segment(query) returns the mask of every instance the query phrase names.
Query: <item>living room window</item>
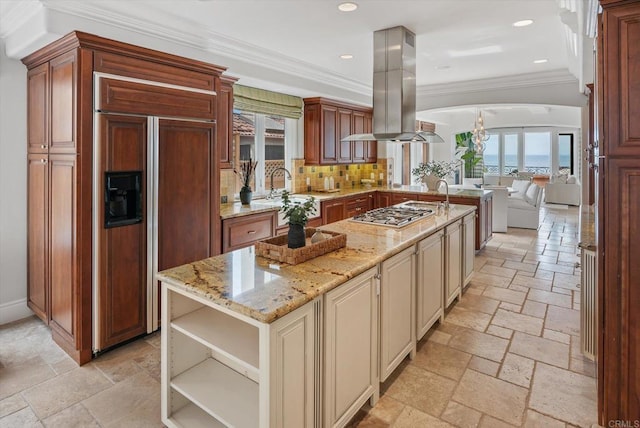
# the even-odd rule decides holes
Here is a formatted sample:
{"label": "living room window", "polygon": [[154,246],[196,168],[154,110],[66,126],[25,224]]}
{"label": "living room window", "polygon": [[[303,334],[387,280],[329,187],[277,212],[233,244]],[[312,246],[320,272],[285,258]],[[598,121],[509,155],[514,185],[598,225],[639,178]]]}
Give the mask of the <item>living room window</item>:
{"label": "living room window", "polygon": [[560,172],[568,172],[573,175],[578,168],[574,154],[574,143],[578,135],[578,130],[563,128],[542,127],[538,128],[508,128],[488,130],[490,137],[486,144],[486,148],[483,155],[486,175],[509,175],[515,171],[526,172],[546,176]]}

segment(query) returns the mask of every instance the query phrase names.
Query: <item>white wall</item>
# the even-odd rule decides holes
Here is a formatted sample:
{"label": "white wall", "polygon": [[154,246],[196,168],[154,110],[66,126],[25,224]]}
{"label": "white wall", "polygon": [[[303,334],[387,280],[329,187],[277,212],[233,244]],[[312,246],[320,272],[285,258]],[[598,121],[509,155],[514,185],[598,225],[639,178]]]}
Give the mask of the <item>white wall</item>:
{"label": "white wall", "polygon": [[0,324],[29,316],[31,312],[26,305],[27,288],[26,281],[26,192],[27,183],[26,150],[26,69],[21,62],[6,57],[4,46],[0,41]]}

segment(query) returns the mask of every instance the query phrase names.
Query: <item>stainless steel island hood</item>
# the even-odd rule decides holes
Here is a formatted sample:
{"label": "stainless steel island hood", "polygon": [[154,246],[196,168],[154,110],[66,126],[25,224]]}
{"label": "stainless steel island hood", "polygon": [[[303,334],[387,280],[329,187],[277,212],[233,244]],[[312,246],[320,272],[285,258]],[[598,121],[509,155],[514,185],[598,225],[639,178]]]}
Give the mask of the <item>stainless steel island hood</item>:
{"label": "stainless steel island hood", "polygon": [[415,34],[402,26],[395,27],[374,32],[373,91],[373,134],[355,134],[345,137],[341,141],[369,141],[373,140],[407,142],[445,143],[443,139],[433,132],[425,131],[417,132],[415,119],[416,101],[416,82],[415,75],[416,63]]}

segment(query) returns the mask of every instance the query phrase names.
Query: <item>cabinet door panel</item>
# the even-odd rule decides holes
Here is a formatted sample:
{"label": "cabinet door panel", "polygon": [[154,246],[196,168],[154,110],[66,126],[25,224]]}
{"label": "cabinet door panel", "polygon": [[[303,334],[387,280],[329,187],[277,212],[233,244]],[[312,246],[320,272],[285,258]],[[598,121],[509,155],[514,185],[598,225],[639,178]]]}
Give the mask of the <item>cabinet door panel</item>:
{"label": "cabinet door panel", "polygon": [[443,302],[444,278],[443,265],[443,231],[421,241],[418,245],[417,276],[417,341],[423,337],[438,318],[442,318],[443,312]]}
{"label": "cabinet door panel", "polygon": [[218,182],[214,178],[214,143],[215,127],[213,123],[161,120],[159,132],[158,191],[158,269],[161,270],[208,257],[212,253],[214,237],[213,224],[220,220],[213,216],[219,211],[213,207],[219,203],[215,196],[213,184]]}
{"label": "cabinet door panel", "polygon": [[[365,148],[368,142],[362,141],[352,141],[352,161],[355,163],[361,163],[365,162],[366,153]],[[365,133],[365,114],[361,112],[355,111],[353,113],[353,119],[352,134],[361,134]]]}
{"label": "cabinet door panel", "polygon": [[325,328],[326,332],[325,351],[325,426],[344,426],[371,395],[377,395],[378,382],[377,375],[377,305],[375,269],[371,269],[337,288],[325,294]]}
{"label": "cabinet door panel", "polygon": [[458,295],[459,297],[461,290],[461,235],[460,224],[458,223],[447,227],[445,231],[446,253],[446,301],[445,307],[449,306]]}
{"label": "cabinet door panel", "polygon": [[47,276],[48,264],[47,238],[48,230],[48,158],[46,154],[29,154],[28,159],[28,266],[27,272],[28,278],[28,305],[38,317],[48,324],[49,320],[48,300],[49,296]]}
{"label": "cabinet door panel", "polygon": [[[100,242],[99,293],[99,309],[100,337],[96,339],[97,349],[103,349],[139,335],[146,332],[147,312],[147,227],[146,208],[147,190],[143,180],[142,201],[143,220],[141,223],[107,229],[101,228],[99,235]],[[102,171],[143,171],[142,176],[146,178],[147,118],[111,115],[101,115],[99,124]],[[99,225],[104,224],[104,213],[100,212]],[[103,181],[99,188],[105,187]]]}
{"label": "cabinet door panel", "polygon": [[50,217],[49,221],[50,257],[50,285],[51,295],[50,312],[51,326],[70,343],[75,343],[77,330],[74,321],[79,322],[77,315],[79,302],[78,301],[76,266],[76,237],[77,213],[76,209],[77,189],[76,155],[51,155],[49,160],[50,176]]}
{"label": "cabinet door panel", "polygon": [[341,140],[351,134],[352,118],[352,110],[338,109],[338,134],[336,142],[336,147],[338,147],[338,163],[350,163],[352,160],[352,154],[351,149],[352,141],[343,141]]}
{"label": "cabinet door panel", "polygon": [[334,222],[339,221],[344,219],[346,215],[346,208],[345,203],[342,199],[337,201],[325,201],[321,202],[322,218],[323,224],[329,224]]}
{"label": "cabinet door panel", "polygon": [[321,111],[321,136],[320,140],[321,152],[321,157],[320,162],[329,164],[338,162],[338,148],[337,144],[338,130],[338,112],[337,108],[329,106],[322,106]]}
{"label": "cabinet door panel", "polygon": [[235,79],[220,78],[219,88],[216,90],[217,96],[217,117],[216,121],[219,162],[220,167],[225,169],[232,168],[233,138],[233,85]]}
{"label": "cabinet door panel", "polygon": [[467,285],[469,282],[473,273],[475,257],[475,213],[465,217],[463,225],[464,229],[463,248],[463,260],[464,272],[463,276],[464,284],[462,285]]}
{"label": "cabinet door panel", "polygon": [[28,102],[28,148],[29,152],[34,152],[45,153],[48,151],[49,139],[49,117],[48,104],[49,96],[49,64],[45,63],[37,67],[28,71],[27,80]]}
{"label": "cabinet door panel", "polygon": [[70,153],[75,152],[76,148],[75,140],[76,134],[76,111],[77,59],[76,52],[74,51],[61,56],[51,61],[50,66],[50,133],[50,149],[52,153]]}
{"label": "cabinet door panel", "polygon": [[414,307],[415,299],[414,295],[415,289],[414,246],[382,263],[382,271],[380,301],[380,381],[384,382],[387,378],[398,366],[409,352],[415,352],[415,312]]}

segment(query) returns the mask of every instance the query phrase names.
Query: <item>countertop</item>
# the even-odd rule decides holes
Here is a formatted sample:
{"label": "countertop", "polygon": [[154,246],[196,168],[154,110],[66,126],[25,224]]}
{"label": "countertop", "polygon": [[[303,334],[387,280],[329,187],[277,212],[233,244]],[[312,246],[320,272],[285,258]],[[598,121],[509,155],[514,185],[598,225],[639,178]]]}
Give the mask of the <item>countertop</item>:
{"label": "countertop", "polygon": [[448,214],[430,217],[399,229],[358,223],[346,220],[322,226],[321,230],[346,233],[348,237],[346,247],[297,265],[290,265],[257,256],[253,246],[191,263],[163,271],[158,274],[158,279],[193,294],[205,298],[239,313],[265,323],[270,323],[383,261],[476,209],[472,206],[452,204]]}
{"label": "countertop", "polygon": [[597,247],[595,228],[595,205],[582,205],[580,212],[580,226],[579,247],[588,250],[595,251]]}
{"label": "countertop", "polygon": [[[386,186],[366,188],[361,186],[341,189],[339,192],[328,193],[318,192],[312,192],[301,194],[297,194],[294,196],[312,196],[321,201],[364,194],[376,191],[406,193],[417,193],[422,194],[445,195],[445,192],[432,191],[428,191],[426,187],[414,185],[403,185],[399,187]],[[279,210],[279,205],[275,203],[270,203],[268,200],[262,199],[253,202],[249,206],[241,205],[240,202],[221,204],[220,217],[224,219],[268,211]],[[476,189],[451,189],[449,195],[461,198],[468,198],[475,199],[484,197],[492,193],[492,190]]]}

